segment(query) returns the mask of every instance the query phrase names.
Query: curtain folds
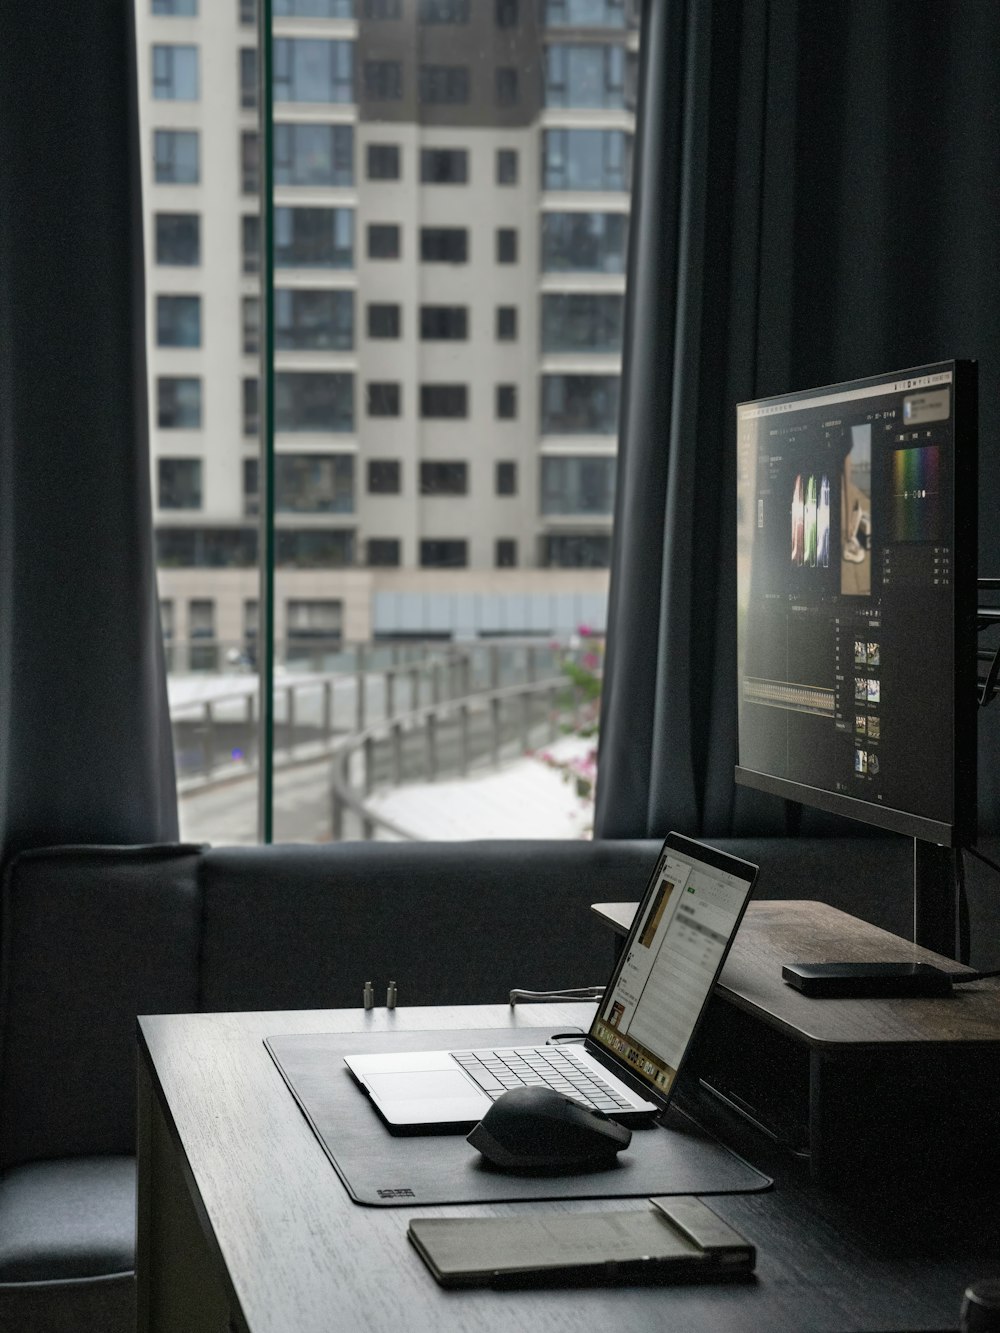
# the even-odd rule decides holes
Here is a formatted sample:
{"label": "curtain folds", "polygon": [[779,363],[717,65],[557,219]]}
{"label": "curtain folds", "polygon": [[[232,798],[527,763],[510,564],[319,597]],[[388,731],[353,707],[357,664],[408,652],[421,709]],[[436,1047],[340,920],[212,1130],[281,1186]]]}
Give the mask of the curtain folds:
{"label": "curtain folds", "polygon": [[176,793],[153,555],[146,389],[144,289],[134,22],[132,0],[52,0],[42,23],[32,6],[13,6],[5,13],[0,48],[0,859],[28,846],[76,842],[134,843],[177,839]]}
{"label": "curtain folds", "polygon": [[[595,824],[597,837],[662,836],[672,827],[695,836],[864,831],[864,827],[736,787],[735,544],[735,404],[742,400],[955,357],[975,357],[980,363],[981,574],[1000,574],[998,400],[1000,373],[1000,116],[995,99],[995,70],[1000,67],[1000,8],[970,3],[942,6],[931,0],[852,0],[832,7],[781,0],[645,0],[623,374],[623,400]],[[1000,725],[986,709],[980,726],[981,825],[998,822]]]}

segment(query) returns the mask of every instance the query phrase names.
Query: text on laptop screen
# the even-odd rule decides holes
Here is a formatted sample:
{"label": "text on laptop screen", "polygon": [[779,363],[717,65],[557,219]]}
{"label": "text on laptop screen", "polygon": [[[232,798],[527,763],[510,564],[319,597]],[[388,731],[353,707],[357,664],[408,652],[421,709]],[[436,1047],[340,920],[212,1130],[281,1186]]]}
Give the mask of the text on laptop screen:
{"label": "text on laptop screen", "polygon": [[590,1038],[630,1066],[634,1072],[663,1094],[671,1087],[752,885],[732,873],[702,864],[693,864],[666,847],[655,872],[655,887],[640,909],[642,916],[590,1032]]}

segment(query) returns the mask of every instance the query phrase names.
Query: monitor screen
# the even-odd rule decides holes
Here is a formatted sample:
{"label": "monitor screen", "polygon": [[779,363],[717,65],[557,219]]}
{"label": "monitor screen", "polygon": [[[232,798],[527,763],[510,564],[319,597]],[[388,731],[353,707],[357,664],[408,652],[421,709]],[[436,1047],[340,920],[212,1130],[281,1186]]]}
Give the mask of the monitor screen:
{"label": "monitor screen", "polygon": [[737,407],[737,524],[739,755],[736,777],[743,784],[940,844],[953,845],[973,835],[975,814],[976,602],[976,363],[953,362],[742,404]]}

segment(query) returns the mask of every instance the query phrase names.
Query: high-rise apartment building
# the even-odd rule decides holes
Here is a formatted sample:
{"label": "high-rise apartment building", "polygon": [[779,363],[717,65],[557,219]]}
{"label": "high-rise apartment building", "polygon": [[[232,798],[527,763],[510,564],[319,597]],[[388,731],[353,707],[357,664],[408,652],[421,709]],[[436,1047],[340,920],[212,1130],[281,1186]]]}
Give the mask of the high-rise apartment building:
{"label": "high-rise apartment building", "polygon": [[[613,504],[637,31],[632,0],[275,0],[273,30],[277,639],[556,632],[603,619]],[[259,462],[260,249],[256,15],[253,0],[139,0],[154,507],[165,631],[192,646],[189,666],[212,665],[215,640],[239,645],[256,631]]]}

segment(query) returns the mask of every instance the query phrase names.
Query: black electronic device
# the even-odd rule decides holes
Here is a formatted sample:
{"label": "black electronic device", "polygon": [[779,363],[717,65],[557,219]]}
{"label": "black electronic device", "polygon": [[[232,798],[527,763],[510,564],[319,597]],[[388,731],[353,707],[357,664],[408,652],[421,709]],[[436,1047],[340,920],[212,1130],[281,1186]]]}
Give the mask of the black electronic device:
{"label": "black electronic device", "polygon": [[974,842],[976,827],[977,595],[977,373],[975,361],[953,361],[745,403],[737,407],[737,569],[739,750],[736,780],[741,784],[914,838],[914,931],[918,943],[957,957],[959,873],[954,849]]}
{"label": "black electronic device", "polygon": [[851,963],[833,962],[816,964],[790,964],[782,966],[782,978],[791,986],[806,995],[818,998],[885,998],[926,996],[931,997],[951,996],[953,992],[951,976],[941,969],[923,962],[891,962]]}
{"label": "black electronic device", "polygon": [[468,1135],[468,1142],[496,1167],[511,1171],[593,1170],[611,1165],[631,1140],[631,1131],[602,1113],[544,1086],[531,1086],[512,1089],[502,1094]]}

